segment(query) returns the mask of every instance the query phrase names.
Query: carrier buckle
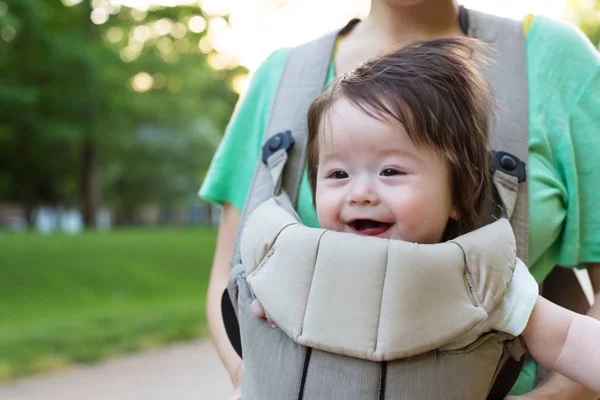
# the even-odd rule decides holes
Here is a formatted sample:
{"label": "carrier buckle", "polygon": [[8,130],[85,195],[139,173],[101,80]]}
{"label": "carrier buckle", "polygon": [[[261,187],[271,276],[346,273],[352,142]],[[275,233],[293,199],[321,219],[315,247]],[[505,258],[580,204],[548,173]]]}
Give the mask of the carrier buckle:
{"label": "carrier buckle", "polygon": [[273,136],[263,145],[262,150],[262,159],[263,163],[267,165],[267,161],[271,155],[282,149],[289,151],[294,145],[294,140],[292,134],[290,130],[285,130],[287,131],[280,132]]}
{"label": "carrier buckle", "polygon": [[509,175],[517,178],[519,183],[525,182],[527,178],[526,169],[526,164],[514,155],[503,151],[493,151],[492,153],[491,166],[494,171],[499,170]]}

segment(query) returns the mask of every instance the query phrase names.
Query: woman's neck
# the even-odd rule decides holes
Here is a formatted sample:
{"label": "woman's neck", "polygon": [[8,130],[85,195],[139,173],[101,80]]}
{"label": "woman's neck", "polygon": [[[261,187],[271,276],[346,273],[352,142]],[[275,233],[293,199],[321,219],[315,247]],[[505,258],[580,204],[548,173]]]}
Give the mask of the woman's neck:
{"label": "woman's neck", "polygon": [[415,1],[413,5],[401,5],[393,4],[393,0],[372,0],[371,7],[368,17],[362,23],[362,33],[389,45],[408,41],[432,39],[449,36],[462,35],[458,19],[459,6],[455,0],[427,0]]}
{"label": "woman's neck", "polygon": [[404,44],[419,40],[424,40],[450,36],[463,36],[458,17],[459,8],[456,0],[415,0],[414,5],[401,5],[393,4],[393,0],[372,0],[371,7],[368,17],[352,29],[341,42],[336,53],[336,75],[341,75],[368,59],[392,50]]}

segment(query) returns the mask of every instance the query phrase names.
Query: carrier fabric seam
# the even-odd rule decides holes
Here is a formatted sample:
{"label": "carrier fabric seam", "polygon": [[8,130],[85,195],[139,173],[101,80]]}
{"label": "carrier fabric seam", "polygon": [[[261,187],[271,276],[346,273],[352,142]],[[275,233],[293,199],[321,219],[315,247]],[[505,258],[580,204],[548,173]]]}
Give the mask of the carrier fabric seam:
{"label": "carrier fabric seam", "polygon": [[[277,233],[272,240],[272,243],[269,249],[262,258],[260,262],[256,266],[253,270],[246,274],[249,276],[257,276],[261,271],[267,262],[275,251],[275,244],[279,237],[283,232],[283,231],[292,226],[298,225],[298,222],[290,222],[282,227]],[[241,252],[240,255],[240,260],[242,263],[241,256]],[[245,274],[246,272],[245,268],[244,270]]]}
{"label": "carrier fabric seam", "polygon": [[303,369],[301,379],[299,391],[298,396],[298,400],[303,400],[305,391],[306,380],[312,351],[312,348],[308,347],[306,347],[306,349]]}
{"label": "carrier fabric seam", "polygon": [[310,296],[313,287],[314,277],[316,273],[316,269],[318,264],[319,252],[322,239],[326,231],[324,231],[320,234],[317,246],[315,257],[315,266],[312,273],[311,278],[311,282],[310,282],[308,295],[307,295],[302,318],[302,325],[301,330],[298,337],[300,337],[303,335],[306,322],[306,318],[307,310],[310,298]]}
{"label": "carrier fabric seam", "polygon": [[[463,255],[463,259],[465,267],[465,272],[467,276],[467,281],[469,293],[474,306],[479,307],[479,306],[483,307],[483,303],[479,297],[479,295],[474,288],[474,282],[467,260],[466,253],[462,246],[458,243],[454,241],[449,241],[459,247]],[[485,306],[484,309],[485,311]],[[487,309],[486,312],[487,314]]]}
{"label": "carrier fabric seam", "polygon": [[381,320],[382,312],[383,301],[385,290],[385,285],[386,281],[390,255],[390,242],[388,239],[387,244],[387,249],[386,262],[384,276],[383,285],[382,285],[380,302],[377,329],[375,340],[374,354],[376,354],[378,349],[377,348],[379,344],[379,336]]}
{"label": "carrier fabric seam", "polygon": [[384,400],[385,398],[386,387],[387,367],[387,362],[385,361],[381,363],[381,372],[379,386],[379,394],[378,399],[380,400]]}

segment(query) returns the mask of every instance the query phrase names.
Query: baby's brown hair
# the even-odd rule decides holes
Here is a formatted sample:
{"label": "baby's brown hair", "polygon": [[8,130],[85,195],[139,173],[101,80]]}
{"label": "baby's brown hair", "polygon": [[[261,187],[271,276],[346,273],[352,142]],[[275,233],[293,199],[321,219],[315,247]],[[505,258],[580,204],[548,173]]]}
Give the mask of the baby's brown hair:
{"label": "baby's brown hair", "polygon": [[379,120],[402,124],[412,141],[417,145],[430,146],[443,156],[449,167],[453,202],[460,213],[458,221],[450,220],[443,235],[445,241],[477,228],[479,224],[479,213],[490,192],[490,177],[488,143],[488,131],[492,110],[492,97],[489,85],[479,71],[477,63],[484,61],[482,43],[474,39],[456,37],[414,43],[384,56],[368,61],[334,81],[329,89],[314,100],[308,111],[308,129],[307,152],[308,176],[314,199],[315,195],[319,158],[318,137],[327,114],[338,99],[344,98],[366,114]]}

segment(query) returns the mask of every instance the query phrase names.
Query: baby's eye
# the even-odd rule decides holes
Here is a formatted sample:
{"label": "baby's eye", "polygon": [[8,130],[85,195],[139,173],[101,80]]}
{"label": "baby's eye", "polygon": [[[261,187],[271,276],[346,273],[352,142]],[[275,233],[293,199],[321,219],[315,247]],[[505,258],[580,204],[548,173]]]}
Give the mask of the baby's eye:
{"label": "baby's eye", "polygon": [[347,173],[345,171],[339,170],[334,170],[327,176],[328,178],[337,179],[345,179],[349,177]]}
{"label": "baby's eye", "polygon": [[382,176],[393,176],[402,174],[402,172],[397,169],[393,168],[385,168],[381,173]]}

